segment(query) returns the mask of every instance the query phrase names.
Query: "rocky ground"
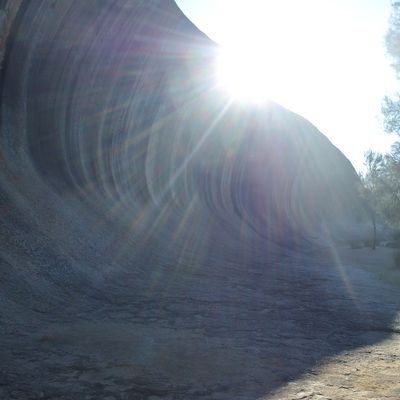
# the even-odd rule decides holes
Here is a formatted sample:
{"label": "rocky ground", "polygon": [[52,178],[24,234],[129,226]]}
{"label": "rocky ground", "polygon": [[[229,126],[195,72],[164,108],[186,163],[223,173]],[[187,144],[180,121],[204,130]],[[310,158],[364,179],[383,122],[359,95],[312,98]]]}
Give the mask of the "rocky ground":
{"label": "rocky ground", "polygon": [[[272,399],[400,399],[400,331],[398,287],[382,281],[376,274],[353,265],[353,253],[343,250],[331,254],[277,258],[267,269],[258,264],[248,271],[241,271],[236,264],[229,268],[194,271],[184,279],[171,280],[169,290],[151,290],[144,296],[133,295],[124,302],[99,302],[97,306],[77,311],[75,304],[80,299],[71,299],[71,308],[66,307],[57,316],[38,312],[36,319],[24,320],[23,314],[15,316],[16,324],[2,324],[2,366],[0,374],[0,399],[149,399]],[[124,284],[130,285],[128,275]]]}

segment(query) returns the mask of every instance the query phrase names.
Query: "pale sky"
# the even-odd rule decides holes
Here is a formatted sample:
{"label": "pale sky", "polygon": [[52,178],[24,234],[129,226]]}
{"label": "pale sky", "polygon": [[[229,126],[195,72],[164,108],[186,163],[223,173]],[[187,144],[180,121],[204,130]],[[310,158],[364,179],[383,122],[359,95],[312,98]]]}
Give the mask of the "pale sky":
{"label": "pale sky", "polygon": [[387,30],[390,13],[390,0],[175,0],[181,9],[198,28],[223,47],[240,51],[251,43],[265,55],[263,61],[269,77],[269,98],[308,119],[338,147],[350,160],[358,171],[363,169],[364,152],[370,149],[377,151],[388,151],[395,137],[383,133],[380,111],[383,96],[394,92],[398,87],[384,45],[384,37]]}

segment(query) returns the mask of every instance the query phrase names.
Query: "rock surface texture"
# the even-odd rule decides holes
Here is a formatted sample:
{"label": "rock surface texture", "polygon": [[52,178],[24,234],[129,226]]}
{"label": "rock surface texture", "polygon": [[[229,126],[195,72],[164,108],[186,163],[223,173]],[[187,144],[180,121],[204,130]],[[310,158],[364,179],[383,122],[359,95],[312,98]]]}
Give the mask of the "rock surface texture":
{"label": "rock surface texture", "polygon": [[[399,398],[400,390],[389,364],[398,365],[398,300],[395,287],[375,281],[370,273],[347,267],[332,247],[321,248],[321,239],[342,238],[366,219],[366,212],[358,197],[356,173],[346,158],[309,122],[274,103],[252,106],[232,102],[216,83],[214,69],[218,47],[189,22],[172,0],[65,0],[5,1],[0,2],[1,56],[0,209],[0,399],[308,399],[373,398],[377,385],[383,390],[376,398]],[[389,368],[387,374],[369,379],[367,359]],[[351,386],[342,389],[345,374],[351,374]]]}

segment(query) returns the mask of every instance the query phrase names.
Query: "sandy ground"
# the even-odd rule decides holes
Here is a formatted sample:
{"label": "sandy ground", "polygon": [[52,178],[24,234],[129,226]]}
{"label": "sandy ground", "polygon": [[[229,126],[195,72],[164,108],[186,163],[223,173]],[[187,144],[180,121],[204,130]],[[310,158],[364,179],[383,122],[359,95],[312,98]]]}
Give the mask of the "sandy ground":
{"label": "sandy ground", "polygon": [[[396,400],[400,399],[400,331],[396,330],[392,335],[376,344],[363,347],[354,351],[343,353],[328,360],[299,379],[290,383],[264,399],[277,400],[307,399],[322,400],[373,399],[377,400],[384,399]],[[342,265],[343,270],[350,268],[364,270],[370,273],[371,285],[374,280],[385,282],[398,289],[400,295],[400,268],[395,266],[394,255],[400,250],[382,247],[378,247],[374,250],[369,248],[355,249],[344,247],[338,247],[335,252]],[[372,331],[366,334],[372,335],[377,334]]]}
{"label": "sandy ground", "polygon": [[394,259],[395,255],[400,252],[400,250],[384,247],[377,247],[374,251],[370,248],[353,249],[342,247],[344,248],[338,248],[338,254],[343,263],[352,267],[358,268],[362,268],[375,274],[380,279],[391,284],[400,286],[400,264],[396,267]]}
{"label": "sandy ground", "polygon": [[302,378],[292,382],[272,395],[263,398],[272,400],[285,399],[313,399],[317,400],[372,399],[379,400],[383,399],[398,400],[400,396],[399,370],[400,366],[400,344],[399,335],[397,334],[376,345],[368,346],[353,352],[345,352],[306,374]]}

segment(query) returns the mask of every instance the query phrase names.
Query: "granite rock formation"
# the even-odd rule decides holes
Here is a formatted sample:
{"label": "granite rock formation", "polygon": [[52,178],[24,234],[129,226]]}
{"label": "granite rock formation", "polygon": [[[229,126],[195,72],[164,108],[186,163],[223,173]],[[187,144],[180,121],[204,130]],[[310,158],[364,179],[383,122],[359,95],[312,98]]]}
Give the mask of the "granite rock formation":
{"label": "granite rock formation", "polygon": [[253,106],[232,102],[215,80],[214,65],[218,48],[187,19],[172,0],[37,0],[33,1],[4,1],[0,155],[0,282],[2,305],[1,318],[3,361],[0,389],[7,398],[186,398],[256,398],[300,374],[326,356],[378,339],[348,339],[345,332],[354,332],[355,327],[380,323],[382,336],[390,327],[395,310],[382,314],[370,304],[356,305],[336,270],[329,269],[330,255],[321,262],[321,239],[340,238],[368,218],[357,192],[358,178],[349,161],[310,122],[274,103]]}

